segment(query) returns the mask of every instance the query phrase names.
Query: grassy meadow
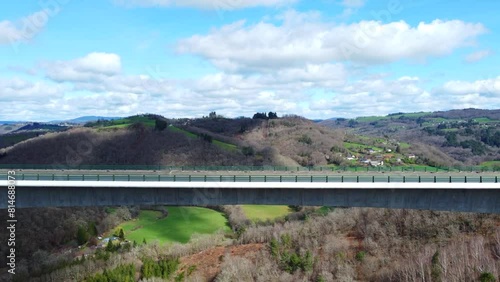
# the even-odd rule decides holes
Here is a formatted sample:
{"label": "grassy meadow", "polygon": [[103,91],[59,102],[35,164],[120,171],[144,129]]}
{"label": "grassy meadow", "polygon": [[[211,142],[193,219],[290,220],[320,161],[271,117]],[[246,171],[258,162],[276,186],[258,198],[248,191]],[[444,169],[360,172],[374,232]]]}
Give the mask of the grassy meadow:
{"label": "grassy meadow", "polygon": [[268,205],[242,205],[243,211],[248,218],[253,221],[260,221],[273,220],[287,215],[292,212],[288,206]]}
{"label": "grassy meadow", "polygon": [[158,211],[146,210],[141,211],[137,218],[123,223],[114,229],[123,228],[126,239],[140,243],[145,239],[148,243],[157,240],[162,244],[175,242],[186,243],[190,240],[191,236],[196,233],[201,234],[211,234],[221,229],[225,231],[230,231],[226,219],[222,213],[210,209],[198,207],[167,207],[168,212],[168,216],[162,218],[162,214]]}

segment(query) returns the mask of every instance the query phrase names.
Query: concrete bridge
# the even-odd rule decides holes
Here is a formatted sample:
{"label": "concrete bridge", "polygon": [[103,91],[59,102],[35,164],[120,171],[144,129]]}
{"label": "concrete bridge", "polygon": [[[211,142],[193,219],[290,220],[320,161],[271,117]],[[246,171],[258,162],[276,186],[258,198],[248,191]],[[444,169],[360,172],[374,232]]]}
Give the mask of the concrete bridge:
{"label": "concrete bridge", "polygon": [[23,173],[9,176],[5,173],[0,173],[0,209],[8,208],[8,190],[15,191],[15,208],[42,207],[96,206],[143,205],[197,206],[251,204],[268,205],[292,205],[346,207],[366,207],[418,209],[494,213],[500,213],[500,183],[497,175],[461,175],[428,175],[400,174],[396,175],[366,174],[332,175],[247,175],[239,174],[209,175],[191,174],[187,175],[123,173],[119,174],[99,173],[44,173]]}

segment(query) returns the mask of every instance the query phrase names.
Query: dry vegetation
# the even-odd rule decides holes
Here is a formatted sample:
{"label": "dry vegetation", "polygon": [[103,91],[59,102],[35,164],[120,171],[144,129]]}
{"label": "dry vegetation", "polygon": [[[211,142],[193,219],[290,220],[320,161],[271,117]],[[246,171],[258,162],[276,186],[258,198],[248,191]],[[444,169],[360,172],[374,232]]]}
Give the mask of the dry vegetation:
{"label": "dry vegetation", "polygon": [[238,239],[239,244],[258,243],[270,243],[273,239],[282,243],[288,235],[291,241],[286,250],[303,257],[309,251],[314,259],[313,267],[307,271],[297,270],[293,272],[286,271],[283,262],[273,256],[271,248],[261,252],[259,257],[254,262],[228,257],[218,277],[219,281],[230,281],[240,273],[252,273],[245,281],[477,281],[481,273],[490,273],[497,277],[500,273],[499,245],[500,241],[500,217],[478,214],[378,209],[339,209],[325,216],[312,217],[305,221],[296,221],[248,228]]}
{"label": "dry vegetation", "polygon": [[53,133],[19,143],[6,151],[6,155],[0,158],[0,163],[23,164],[47,164],[55,167],[59,165],[70,166],[76,166],[80,164],[137,165],[194,165],[244,165],[253,164],[254,158],[243,155],[240,151],[227,151],[200,139],[187,138],[184,134],[167,130],[161,132],[141,126],[131,129],[124,129],[109,131],[102,131],[80,128],[61,133]]}
{"label": "dry vegetation", "polygon": [[[237,206],[219,207],[226,212],[237,235],[234,239],[227,239],[222,233],[206,236],[195,236],[189,244],[160,246],[155,243],[135,247],[130,250],[112,254],[108,260],[89,260],[54,271],[32,281],[70,281],[83,279],[91,274],[132,262],[138,270],[145,258],[159,259],[166,257],[180,258],[180,267],[177,273],[185,271],[195,264],[194,272],[184,281],[403,281],[479,281],[480,275],[490,274],[498,280],[500,272],[500,215],[381,209],[337,209],[325,215],[318,214],[309,208],[303,211],[303,219],[253,224],[246,219]],[[50,257],[38,251],[30,265],[21,264],[21,271],[61,260],[61,254]],[[157,279],[146,279],[140,281],[164,281]]]}
{"label": "dry vegetation", "polygon": [[241,147],[249,147],[253,148],[256,159],[281,165],[295,166],[300,165],[306,166],[319,165],[325,165],[334,161],[334,157],[330,149],[335,145],[341,146],[344,138],[343,132],[339,130],[334,130],[319,125],[299,116],[286,116],[279,119],[272,119],[268,120],[243,118],[235,119],[200,119],[193,121],[186,127],[189,131],[199,133],[209,133],[219,140],[237,144]]}
{"label": "dry vegetation", "polygon": [[263,122],[261,126],[257,127],[245,132],[241,137],[252,146],[258,148],[267,148],[272,151],[274,155],[286,165],[301,165],[305,166],[320,165],[325,165],[333,161],[334,157],[331,151],[332,146],[341,146],[345,135],[342,132],[326,128],[300,117],[291,116],[280,119],[276,119]]}
{"label": "dry vegetation", "polygon": [[[104,208],[94,207],[79,208],[47,208],[17,209],[16,214],[19,221],[16,227],[16,256],[21,259],[17,265],[21,272],[28,271],[33,275],[37,275],[42,273],[43,268],[58,264],[64,261],[72,260],[73,255],[69,253],[63,253],[59,255],[52,255],[53,252],[64,248],[73,248],[77,247],[76,235],[79,227],[84,226],[95,226],[98,235],[112,228],[124,220],[128,220],[139,212],[134,208],[118,208],[112,215],[105,212]],[[5,260],[7,253],[7,243],[0,246],[0,263],[5,264]],[[0,232],[0,240],[6,243],[8,234],[7,232]],[[7,221],[7,213],[2,213],[0,220]]]}
{"label": "dry vegetation", "polygon": [[185,134],[172,130],[156,131],[152,128],[138,125],[128,129],[98,130],[87,128],[78,128],[60,133],[51,133],[19,143],[5,150],[5,154],[0,152],[0,163],[23,164],[46,164],[56,166],[75,166],[80,164],[137,165],[269,165],[309,166],[335,163],[335,157],[331,150],[333,146],[341,146],[344,138],[343,132],[323,127],[301,117],[292,116],[279,119],[270,120],[236,119],[195,119],[191,124],[182,126],[185,130],[200,135],[210,135],[213,139],[238,146],[239,150],[227,150],[200,138],[191,138]]}

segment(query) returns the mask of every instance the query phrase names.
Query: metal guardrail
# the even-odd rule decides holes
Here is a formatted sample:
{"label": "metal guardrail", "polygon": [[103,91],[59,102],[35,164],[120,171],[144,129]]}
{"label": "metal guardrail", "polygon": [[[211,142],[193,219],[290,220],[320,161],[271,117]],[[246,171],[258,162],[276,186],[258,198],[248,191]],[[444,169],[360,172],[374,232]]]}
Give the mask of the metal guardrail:
{"label": "metal guardrail", "polygon": [[358,172],[493,172],[500,171],[500,166],[471,166],[461,167],[457,166],[451,167],[409,166],[380,166],[376,167],[368,166],[363,166],[353,167],[347,166],[343,167],[335,166],[311,166],[307,167],[299,166],[176,166],[154,165],[80,165],[76,166],[56,165],[15,164],[0,164],[0,169],[24,169],[47,170],[138,170],[151,171],[155,170],[184,171],[285,171],[322,171],[327,172],[332,171],[337,172],[341,171]]}
{"label": "metal guardrail", "polygon": [[[39,174],[19,173],[15,175],[16,180],[35,180],[39,181],[43,180],[54,181],[121,181],[164,182],[294,182],[327,183],[331,182],[344,183],[360,182],[367,183],[469,183],[498,183],[498,176],[426,176],[384,175],[314,175],[308,176],[298,175],[294,176],[286,175],[211,175],[158,175],[136,174],[105,175],[93,174],[89,175],[81,174]],[[0,179],[8,179],[8,174],[0,174]]]}

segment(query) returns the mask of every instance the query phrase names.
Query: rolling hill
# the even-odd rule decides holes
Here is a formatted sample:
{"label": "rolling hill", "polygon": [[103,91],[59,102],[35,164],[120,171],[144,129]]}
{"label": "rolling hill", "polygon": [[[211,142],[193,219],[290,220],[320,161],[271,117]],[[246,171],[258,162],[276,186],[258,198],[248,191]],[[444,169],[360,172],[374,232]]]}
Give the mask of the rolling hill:
{"label": "rolling hill", "polygon": [[[389,166],[414,165],[423,166],[484,165],[495,164],[500,158],[500,110],[467,109],[430,113],[399,113],[378,117],[362,117],[354,119],[329,119],[318,123],[298,116],[287,116],[275,119],[247,118],[230,119],[217,116],[194,119],[167,119],[159,115],[149,114],[132,116],[113,120],[98,120],[59,133],[55,132],[38,137],[26,133],[22,136],[3,136],[4,143],[11,147],[3,150],[0,163],[51,164],[65,164],[69,158],[77,158],[79,164],[91,164],[192,165],[268,165],[291,166],[351,166],[382,165]],[[24,126],[28,132],[33,125]],[[83,153],[76,153],[78,147]]]}
{"label": "rolling hill", "polygon": [[[354,119],[345,119],[327,120],[319,123],[332,128],[342,129],[352,135],[362,135],[394,139],[413,144],[411,151],[425,158],[427,162],[438,165],[448,164],[467,165],[477,165],[487,161],[500,160],[500,110],[463,109],[447,111],[411,113],[398,113],[382,116],[361,117]],[[438,157],[432,156],[438,153]]]}
{"label": "rolling hill", "polygon": [[72,123],[81,124],[94,121],[101,120],[114,120],[122,118],[120,117],[114,117],[94,116],[83,116],[77,118],[65,120],[56,120],[48,122],[50,123],[59,123],[63,122],[68,123]]}

